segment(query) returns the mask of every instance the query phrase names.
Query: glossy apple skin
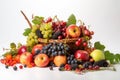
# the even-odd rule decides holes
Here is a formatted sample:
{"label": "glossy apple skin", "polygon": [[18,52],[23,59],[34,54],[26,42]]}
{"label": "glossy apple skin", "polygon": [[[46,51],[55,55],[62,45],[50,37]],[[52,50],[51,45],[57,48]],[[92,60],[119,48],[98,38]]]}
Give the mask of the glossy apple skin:
{"label": "glossy apple skin", "polygon": [[27,52],[27,46],[24,45],[22,46],[18,49],[18,54],[20,55],[25,52]]}
{"label": "glossy apple skin", "polygon": [[29,52],[25,52],[21,54],[20,57],[20,63],[23,64],[29,65],[32,61],[33,57],[33,55]]}
{"label": "glossy apple skin", "polygon": [[105,58],[105,56],[103,52],[104,51],[98,50],[100,49],[96,49],[90,53],[90,55],[93,59],[95,62],[102,60],[106,59]]}
{"label": "glossy apple skin", "polygon": [[69,26],[68,26],[66,30],[66,34],[71,37],[74,38],[78,38],[80,36],[81,32],[79,27],[73,24]]}
{"label": "glossy apple skin", "polygon": [[74,55],[76,59],[85,61],[89,60],[89,55],[87,51],[81,50],[77,50]]}
{"label": "glossy apple skin", "polygon": [[35,51],[40,50],[44,47],[43,46],[42,44],[39,44],[35,45],[32,49],[32,53],[34,56],[35,52]]}
{"label": "glossy apple skin", "polygon": [[42,53],[37,55],[36,56],[34,60],[35,65],[39,67],[46,67],[49,63],[49,57],[45,54]]}

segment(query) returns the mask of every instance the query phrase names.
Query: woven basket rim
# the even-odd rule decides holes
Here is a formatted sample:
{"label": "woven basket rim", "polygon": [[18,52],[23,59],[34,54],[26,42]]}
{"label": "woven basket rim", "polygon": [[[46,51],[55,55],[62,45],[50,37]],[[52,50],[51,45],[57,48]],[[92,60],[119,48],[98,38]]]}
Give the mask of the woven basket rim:
{"label": "woven basket rim", "polygon": [[65,43],[73,43],[79,39],[77,38],[73,38],[61,39],[48,39],[38,38],[38,41],[41,43],[51,43],[55,42],[60,43],[60,42]]}

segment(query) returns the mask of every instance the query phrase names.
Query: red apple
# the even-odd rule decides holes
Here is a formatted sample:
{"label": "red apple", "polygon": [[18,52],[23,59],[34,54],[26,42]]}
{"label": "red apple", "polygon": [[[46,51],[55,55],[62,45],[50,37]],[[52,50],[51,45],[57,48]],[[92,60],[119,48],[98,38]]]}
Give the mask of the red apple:
{"label": "red apple", "polygon": [[25,52],[21,54],[20,59],[20,63],[28,65],[32,62],[33,56],[30,52]]}
{"label": "red apple", "polygon": [[37,50],[41,50],[43,46],[42,44],[39,44],[35,45],[32,49],[32,54],[34,55]]}
{"label": "red apple", "polygon": [[77,50],[74,55],[76,59],[85,61],[89,59],[89,55],[87,51],[81,50]]}
{"label": "red apple", "polygon": [[39,67],[46,67],[49,63],[49,57],[45,54],[42,53],[37,55],[36,56],[34,60],[35,65]]}
{"label": "red apple", "polygon": [[69,26],[68,26],[66,30],[66,34],[71,37],[74,38],[78,38],[80,36],[81,32],[79,27],[74,24],[73,24]]}
{"label": "red apple", "polygon": [[18,54],[20,55],[25,52],[27,51],[27,46],[24,45],[22,46],[18,49]]}

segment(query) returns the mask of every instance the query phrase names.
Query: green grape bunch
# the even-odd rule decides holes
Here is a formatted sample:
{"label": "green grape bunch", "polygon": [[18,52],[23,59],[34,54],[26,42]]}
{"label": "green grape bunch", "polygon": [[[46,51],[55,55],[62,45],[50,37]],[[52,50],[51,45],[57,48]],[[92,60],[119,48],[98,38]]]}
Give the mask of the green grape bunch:
{"label": "green grape bunch", "polygon": [[40,30],[42,34],[44,39],[49,39],[53,36],[52,35],[53,32],[52,25],[49,21],[49,23],[45,23],[41,24],[40,29]]}
{"label": "green grape bunch", "polygon": [[28,34],[26,43],[28,44],[26,45],[31,47],[38,43],[38,37],[35,32],[37,32],[35,31],[39,28],[35,25],[33,25],[30,33]]}

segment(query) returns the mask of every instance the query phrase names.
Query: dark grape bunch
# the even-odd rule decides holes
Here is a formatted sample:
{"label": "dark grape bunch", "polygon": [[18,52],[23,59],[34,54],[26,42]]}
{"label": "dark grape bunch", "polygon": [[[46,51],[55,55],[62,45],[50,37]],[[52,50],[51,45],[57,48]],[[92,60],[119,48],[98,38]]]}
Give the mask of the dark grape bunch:
{"label": "dark grape bunch", "polygon": [[41,51],[39,50],[36,51],[36,54],[43,53],[47,54],[49,57],[54,56],[52,57],[59,55],[65,55],[69,52],[70,48],[67,44],[54,42],[52,43],[50,43],[44,46]]}
{"label": "dark grape bunch", "polygon": [[63,39],[67,36],[66,31],[67,26],[66,28],[66,22],[64,21],[55,21],[57,22],[52,22],[53,34],[52,39]]}

